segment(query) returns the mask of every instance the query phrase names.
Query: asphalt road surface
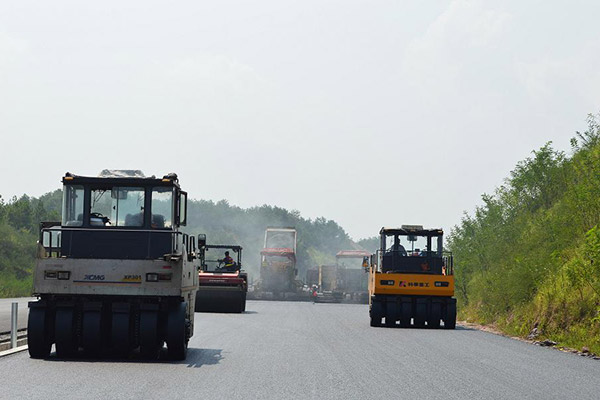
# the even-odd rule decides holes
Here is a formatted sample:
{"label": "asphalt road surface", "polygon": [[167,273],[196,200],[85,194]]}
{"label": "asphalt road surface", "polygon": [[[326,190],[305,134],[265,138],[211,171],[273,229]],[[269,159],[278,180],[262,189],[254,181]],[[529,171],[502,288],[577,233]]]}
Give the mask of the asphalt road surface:
{"label": "asphalt road surface", "polygon": [[33,360],[24,352],[0,358],[0,397],[10,399],[103,399],[110,398],[163,399],[454,399],[600,399],[600,362],[479,331],[458,327],[453,331],[437,330],[370,328],[365,305],[352,305],[249,301],[246,314],[196,314],[196,327],[185,362],[144,362],[133,360],[56,360],[53,355],[49,360]]}
{"label": "asphalt road surface", "polygon": [[0,299],[0,332],[9,332],[11,328],[11,305],[14,301],[18,303],[18,329],[26,328],[27,324],[28,312],[28,302],[31,301],[36,300],[36,298],[20,298],[12,299]]}

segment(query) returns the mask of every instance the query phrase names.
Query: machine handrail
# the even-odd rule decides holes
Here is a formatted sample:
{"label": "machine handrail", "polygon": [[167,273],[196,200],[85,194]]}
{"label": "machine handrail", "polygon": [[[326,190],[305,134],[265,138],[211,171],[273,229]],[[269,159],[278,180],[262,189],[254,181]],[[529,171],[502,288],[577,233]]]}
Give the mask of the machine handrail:
{"label": "machine handrail", "polygon": [[[61,232],[72,232],[76,231],[83,232],[131,232],[150,234],[170,234],[172,238],[171,245],[171,254],[183,254],[189,235],[179,231],[174,231],[167,229],[121,229],[123,228],[115,229],[110,227],[106,228],[99,227],[97,228],[72,227],[58,226],[53,226],[51,227],[44,227],[40,229],[40,235],[38,243],[44,250],[43,258],[57,258],[62,257],[61,236]],[[53,247],[53,232],[59,233],[56,238],[57,243]],[[181,235],[182,241],[182,248],[179,253],[178,237]],[[48,237],[48,245],[44,244],[45,237]],[[148,242],[148,249],[150,246],[150,242]]]}
{"label": "machine handrail", "polygon": [[[441,258],[443,263],[443,267],[445,267],[445,275],[453,275],[454,271],[453,259],[453,255],[451,251],[446,251],[444,249],[439,257],[436,252],[428,252],[436,255],[432,256],[435,258]],[[378,249],[375,254],[376,254],[376,259],[375,257],[377,263],[375,267],[378,272],[382,272],[382,260],[383,254],[388,253],[390,250],[384,250]],[[424,257],[422,258],[432,257],[431,255],[425,256],[421,256],[407,255],[406,258],[415,257]]]}

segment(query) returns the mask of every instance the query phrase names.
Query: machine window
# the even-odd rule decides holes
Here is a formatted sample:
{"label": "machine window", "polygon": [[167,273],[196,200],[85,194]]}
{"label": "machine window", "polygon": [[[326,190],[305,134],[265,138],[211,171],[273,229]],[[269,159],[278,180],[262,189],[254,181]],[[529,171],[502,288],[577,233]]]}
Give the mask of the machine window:
{"label": "machine window", "polygon": [[140,227],[144,225],[144,200],[145,196],[144,189],[140,187],[114,187],[110,188],[105,188],[91,189],[90,225],[95,226],[124,227]]}
{"label": "machine window", "polygon": [[173,222],[173,210],[174,202],[173,200],[174,196],[173,188],[167,187],[154,187],[152,193],[152,201],[151,205],[152,219],[151,224],[152,228],[172,228]]}
{"label": "machine window", "polygon": [[179,223],[182,225],[186,225],[187,219],[187,214],[186,216],[187,210],[187,194],[181,191],[179,205],[180,210],[179,213]]}
{"label": "machine window", "polygon": [[83,226],[84,195],[84,191],[83,186],[73,185],[65,185],[63,193],[62,222],[62,226]]}

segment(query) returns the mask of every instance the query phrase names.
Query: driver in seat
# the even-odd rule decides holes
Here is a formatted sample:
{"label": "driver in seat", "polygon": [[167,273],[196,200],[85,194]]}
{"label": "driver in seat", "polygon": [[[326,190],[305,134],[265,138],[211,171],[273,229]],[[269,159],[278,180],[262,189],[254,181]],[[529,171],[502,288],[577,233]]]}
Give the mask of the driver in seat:
{"label": "driver in seat", "polygon": [[218,260],[224,263],[223,269],[228,270],[235,270],[235,266],[236,267],[234,259],[229,255],[229,251],[227,251],[225,252],[225,256],[222,260]]}
{"label": "driver in seat", "polygon": [[407,254],[406,250],[402,244],[400,243],[400,239],[398,235],[397,234],[394,238],[394,243],[392,249],[393,252],[399,252],[401,256],[407,256]]}

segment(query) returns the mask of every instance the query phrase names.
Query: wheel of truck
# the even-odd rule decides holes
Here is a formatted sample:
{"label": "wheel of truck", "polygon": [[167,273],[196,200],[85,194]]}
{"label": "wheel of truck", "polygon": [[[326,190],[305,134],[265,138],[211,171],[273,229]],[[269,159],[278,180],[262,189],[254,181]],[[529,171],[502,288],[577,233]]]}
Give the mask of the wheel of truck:
{"label": "wheel of truck", "polygon": [[444,319],[444,328],[447,329],[455,329],[456,323],[456,303],[454,299],[450,299],[453,301],[448,302],[446,305],[446,311]]}
{"label": "wheel of truck", "polygon": [[411,326],[412,314],[412,303],[409,298],[407,302],[404,298],[400,304],[400,325],[403,327],[409,327]]}
{"label": "wheel of truck", "polygon": [[425,323],[427,315],[427,304],[425,300],[426,299],[417,299],[416,302],[415,306],[414,325],[416,327],[421,328],[425,327]]}
{"label": "wheel of truck", "polygon": [[82,347],[87,356],[97,357],[101,354],[103,345],[102,341],[101,314],[100,310],[93,310],[88,311],[84,311],[82,325]]}
{"label": "wheel of truck", "polygon": [[397,310],[397,304],[396,300],[391,302],[386,302],[385,324],[388,327],[395,327],[398,313]]}
{"label": "wheel of truck", "polygon": [[46,309],[40,307],[38,308],[30,308],[29,313],[27,330],[28,350],[31,358],[46,358],[50,355],[51,347],[50,332],[48,328],[49,323]]}
{"label": "wheel of truck", "polygon": [[55,335],[56,353],[59,358],[64,358],[73,357],[77,351],[77,343],[75,334],[74,313],[73,308],[67,308],[61,307],[56,310],[55,323]]}
{"label": "wheel of truck", "polygon": [[374,327],[378,327],[381,326],[381,321],[383,314],[383,308],[381,302],[373,300],[371,305],[370,314],[370,326]]}
{"label": "wheel of truck", "polygon": [[113,312],[112,315],[111,338],[111,346],[115,356],[122,357],[128,355],[130,348],[130,320],[128,312]]}
{"label": "wheel of truck", "polygon": [[186,309],[187,305],[185,302],[181,302],[172,306],[169,310],[167,318],[166,336],[166,340],[169,358],[173,360],[182,360],[186,359],[188,339],[186,333]]}
{"label": "wheel of truck", "polygon": [[145,310],[140,312],[140,331],[139,335],[140,339],[140,353],[144,359],[157,359],[159,355],[161,344],[159,339],[158,324],[158,315],[157,311],[151,311]]}
{"label": "wheel of truck", "polygon": [[430,306],[430,310],[427,322],[427,326],[430,328],[439,328],[440,326],[441,314],[441,303],[436,301],[432,301]]}

